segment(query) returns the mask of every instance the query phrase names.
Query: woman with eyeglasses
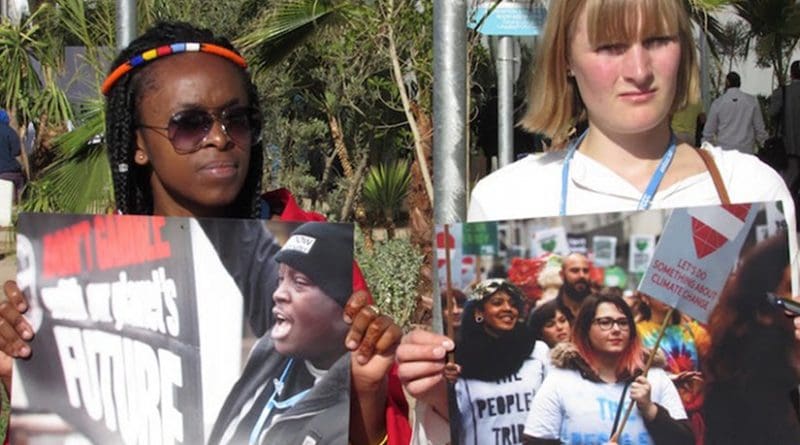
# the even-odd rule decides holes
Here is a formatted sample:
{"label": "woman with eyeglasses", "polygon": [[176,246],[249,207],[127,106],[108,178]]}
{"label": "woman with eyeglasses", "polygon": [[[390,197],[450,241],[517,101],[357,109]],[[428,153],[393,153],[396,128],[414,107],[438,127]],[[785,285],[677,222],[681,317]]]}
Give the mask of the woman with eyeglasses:
{"label": "woman with eyeglasses", "polygon": [[[536,55],[526,114],[519,123],[526,129],[546,135],[553,140],[552,151],[523,158],[481,179],[472,191],[467,221],[498,220],[720,204],[727,195],[733,203],[781,200],[795,247],[794,201],[780,175],[752,155],[705,145],[699,149],[677,141],[671,129],[671,116],[699,96],[699,74],[693,33],[685,2],[673,0],[622,1],[618,0],[561,0],[548,2],[547,20]],[[397,352],[401,378],[407,390],[420,401],[415,408],[429,436],[433,428],[440,429],[447,412],[443,410],[444,386],[440,377],[445,354],[454,346],[445,337],[419,330],[407,334]],[[539,190],[535,197],[520,199],[518,190]],[[796,322],[800,339],[800,316]]]}
{"label": "woman with eyeglasses", "polygon": [[[101,89],[106,99],[106,142],[113,181],[117,211],[124,214],[200,217],[248,218],[268,217],[291,221],[320,221],[324,216],[300,210],[286,190],[261,195],[263,148],[261,142],[262,123],[256,90],[244,59],[227,39],[185,23],[159,23],[129,44],[115,59]],[[353,294],[345,307],[344,316],[350,326],[346,341],[347,349],[353,351],[350,438],[353,443],[402,443],[407,440],[406,403],[394,378],[386,380],[401,332],[391,318],[375,310],[360,272],[354,272]],[[0,304],[0,315],[4,321],[0,330],[0,345],[5,353],[18,358],[29,357],[33,330],[22,315],[29,307],[15,282],[7,282],[3,288],[8,300]],[[276,281],[253,283],[258,277],[243,280],[257,292],[244,292],[246,316],[258,336],[268,329],[272,303],[271,295]],[[258,251],[264,238],[255,237],[250,249]]]}
{"label": "woman with eyeglasses", "polygon": [[758,244],[743,258],[725,287],[710,317],[708,326],[712,345],[704,364],[705,388],[704,414],[706,425],[705,445],[769,444],[784,445],[800,443],[800,422],[797,411],[797,401],[789,395],[800,385],[800,346],[794,337],[791,317],[768,300],[767,292],[773,292],[784,298],[789,298],[789,264],[787,237],[785,233],[780,233]]}
{"label": "woman with eyeglasses", "polygon": [[636,331],[632,313],[624,300],[616,296],[601,294],[587,297],[574,320],[572,342],[559,345],[552,353],[552,367],[534,399],[525,427],[525,444],[598,444],[607,443],[619,427],[620,420],[631,399],[636,404],[616,443],[657,444],[682,445],[694,442],[678,392],[662,368],[652,367],[645,378],[642,373],[646,357]]}
{"label": "woman with eyeglasses", "polygon": [[458,414],[459,445],[473,445],[493,443],[514,444],[522,443],[522,431],[533,397],[543,378],[547,348],[542,342],[533,342],[524,322],[524,293],[505,279],[491,279],[479,283],[473,291],[462,315],[461,336],[456,346],[454,364],[447,364],[445,371],[446,377],[455,384]]}

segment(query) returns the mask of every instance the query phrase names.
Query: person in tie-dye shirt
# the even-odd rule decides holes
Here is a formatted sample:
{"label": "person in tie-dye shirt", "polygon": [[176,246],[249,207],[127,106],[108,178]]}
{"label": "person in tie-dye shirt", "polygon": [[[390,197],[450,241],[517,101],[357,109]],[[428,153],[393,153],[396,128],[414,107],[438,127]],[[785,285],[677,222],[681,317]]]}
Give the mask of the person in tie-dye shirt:
{"label": "person in tie-dye shirt", "polygon": [[[702,418],[703,390],[703,379],[700,365],[710,345],[709,337],[706,331],[698,322],[683,316],[677,311],[673,311],[668,325],[659,346],[666,359],[665,369],[670,375],[677,388],[691,424],[697,445],[703,445],[704,423]],[[637,323],[637,330],[645,347],[651,350],[655,344],[662,324],[669,310],[669,306],[652,297],[642,294],[642,299],[650,311],[643,311],[646,317]]]}

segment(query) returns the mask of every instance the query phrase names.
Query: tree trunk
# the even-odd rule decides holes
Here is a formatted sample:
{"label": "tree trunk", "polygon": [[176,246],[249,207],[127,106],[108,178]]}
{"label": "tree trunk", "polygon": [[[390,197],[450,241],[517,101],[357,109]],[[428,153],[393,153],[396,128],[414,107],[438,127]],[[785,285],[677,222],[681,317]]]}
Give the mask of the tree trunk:
{"label": "tree trunk", "polygon": [[316,202],[324,202],[325,197],[327,193],[325,190],[333,163],[336,157],[336,152],[334,149],[329,156],[325,156],[325,160],[323,172],[320,182],[316,189],[314,201],[311,206],[316,206]]}
{"label": "tree trunk", "polygon": [[[415,160],[412,164],[411,173],[412,177],[409,186],[409,192],[406,197],[406,205],[410,213],[411,242],[416,246],[423,255],[423,260],[418,281],[417,292],[419,296],[411,322],[430,325],[432,305],[433,276],[430,264],[433,264],[433,249],[432,245],[433,229],[432,223],[433,217],[433,209],[425,190],[425,185],[420,164]],[[424,158],[427,162],[427,169],[432,165],[432,142],[433,128],[430,116],[415,103],[411,101],[411,109],[418,124]]]}
{"label": "tree trunk", "polygon": [[422,132],[421,132],[412,110],[412,104],[407,95],[394,39],[392,27],[389,24],[387,33],[389,42],[389,52],[392,65],[392,73],[396,84],[398,88],[406,117],[414,139],[415,147],[415,162],[419,163],[425,189],[429,202],[433,204],[433,188],[428,159],[424,152]]}
{"label": "tree trunk", "polygon": [[333,141],[335,153],[339,158],[345,177],[350,179],[353,175],[353,169],[350,162],[340,123],[338,119],[330,109],[326,112],[328,119],[329,127]]}
{"label": "tree trunk", "polygon": [[349,179],[350,183],[348,189],[344,205],[342,209],[341,208],[340,221],[344,222],[349,220],[353,206],[354,206],[357,196],[362,184],[368,161],[368,153],[364,153],[361,158],[355,172],[350,175]]}

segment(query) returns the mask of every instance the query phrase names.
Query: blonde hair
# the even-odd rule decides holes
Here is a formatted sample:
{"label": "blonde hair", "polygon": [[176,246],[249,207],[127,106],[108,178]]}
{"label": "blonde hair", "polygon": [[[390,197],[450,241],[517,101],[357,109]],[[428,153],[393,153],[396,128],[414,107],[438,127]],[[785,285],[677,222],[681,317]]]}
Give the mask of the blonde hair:
{"label": "blonde hair", "polygon": [[[648,35],[678,35],[681,51],[681,57],[676,92],[670,112],[671,114],[696,101],[699,95],[699,79],[697,61],[689,18],[682,2],[675,0],[557,0],[551,2],[543,37],[540,43],[532,79],[529,86],[528,109],[518,124],[529,131],[542,133],[553,139],[553,147],[562,147],[567,140],[571,129],[577,122],[585,117],[585,110],[575,80],[568,78],[568,59],[571,40],[581,12],[587,10],[587,28],[589,40],[593,46],[600,42],[631,42],[639,38],[641,33]],[[642,16],[641,27],[639,21]]]}

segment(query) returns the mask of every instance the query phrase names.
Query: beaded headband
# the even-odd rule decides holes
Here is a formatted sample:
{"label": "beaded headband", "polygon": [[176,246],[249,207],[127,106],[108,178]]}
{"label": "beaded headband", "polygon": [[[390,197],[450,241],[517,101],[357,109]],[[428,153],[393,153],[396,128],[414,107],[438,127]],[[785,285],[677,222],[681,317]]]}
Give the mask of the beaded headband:
{"label": "beaded headband", "polygon": [[228,59],[243,68],[247,68],[247,63],[243,57],[233,51],[218,45],[207,43],[185,42],[166,45],[145,51],[140,54],[133,57],[113,70],[104,81],[101,87],[102,94],[106,95],[116,82],[123,76],[135,68],[158,58],[174,54],[189,52],[202,52],[216,55]]}

